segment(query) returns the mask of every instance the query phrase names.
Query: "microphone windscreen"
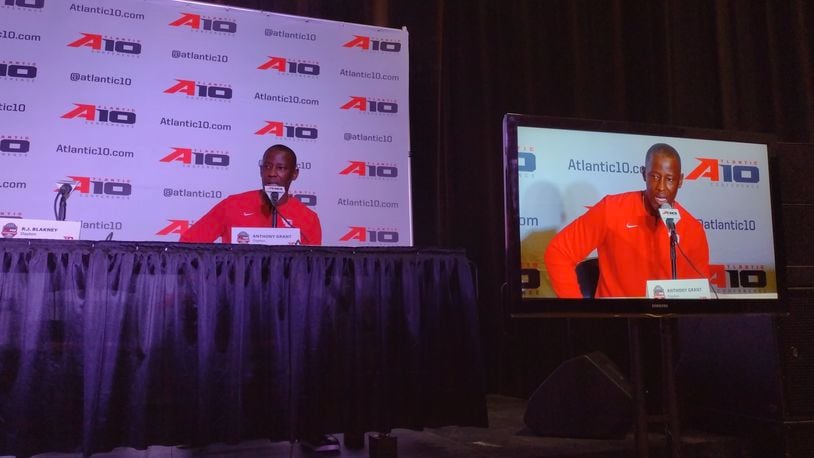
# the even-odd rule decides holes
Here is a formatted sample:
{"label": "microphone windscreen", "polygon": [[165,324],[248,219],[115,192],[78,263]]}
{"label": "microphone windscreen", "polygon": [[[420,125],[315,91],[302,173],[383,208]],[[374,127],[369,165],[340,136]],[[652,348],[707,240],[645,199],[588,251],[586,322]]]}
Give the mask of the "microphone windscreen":
{"label": "microphone windscreen", "polygon": [[277,206],[280,199],[285,193],[285,189],[283,186],[275,185],[265,185],[264,190],[270,201],[273,206]]}

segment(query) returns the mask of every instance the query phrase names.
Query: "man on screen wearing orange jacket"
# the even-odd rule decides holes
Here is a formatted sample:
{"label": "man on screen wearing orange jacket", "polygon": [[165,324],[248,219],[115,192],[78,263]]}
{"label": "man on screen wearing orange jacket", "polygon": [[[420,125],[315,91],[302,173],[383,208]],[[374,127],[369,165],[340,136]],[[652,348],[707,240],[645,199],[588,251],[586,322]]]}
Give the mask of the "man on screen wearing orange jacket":
{"label": "man on screen wearing orange jacket", "polygon": [[678,210],[680,217],[676,224],[678,239],[676,247],[676,277],[680,279],[693,278],[709,278],[709,251],[707,239],[702,224],[674,199],[683,183],[680,154],[672,146],[659,142],[648,149],[642,174],[646,185],[644,190],[606,196],[559,232],[552,240],[545,251],[544,260],[555,293],[562,298],[582,298],[575,268],[594,248],[598,251],[599,278],[594,297],[646,297],[646,280],[671,279],[670,236],[658,210],[665,204]]}

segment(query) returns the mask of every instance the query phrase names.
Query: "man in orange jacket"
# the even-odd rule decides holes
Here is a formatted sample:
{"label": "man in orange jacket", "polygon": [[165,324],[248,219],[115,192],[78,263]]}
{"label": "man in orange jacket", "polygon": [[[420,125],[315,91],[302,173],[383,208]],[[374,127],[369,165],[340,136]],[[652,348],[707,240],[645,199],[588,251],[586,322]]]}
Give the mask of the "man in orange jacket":
{"label": "man in orange jacket", "polygon": [[595,297],[646,297],[646,280],[672,278],[669,232],[660,217],[659,208],[666,204],[678,210],[681,217],[676,223],[677,243],[676,278],[709,278],[709,252],[707,240],[702,224],[674,199],[683,183],[680,155],[672,146],[659,142],[648,149],[642,174],[646,185],[644,190],[606,196],[582,215],[565,227],[552,239],[545,252],[544,261],[555,293],[562,298],[582,298],[575,268],[592,250],[597,249],[600,276],[595,293]]}
{"label": "man in orange jacket", "polygon": [[285,190],[276,206],[276,212],[272,212],[272,206],[263,189],[256,189],[239,194],[231,195],[217,204],[179,237],[181,242],[210,243],[221,237],[222,243],[231,243],[231,231],[233,227],[273,227],[272,214],[277,219],[275,227],[295,227],[300,229],[301,243],[305,245],[321,245],[322,239],[321,225],[316,213],[289,194],[289,186],[298,176],[297,157],[292,149],[281,144],[268,147],[259,163],[262,186],[271,185],[282,186]]}

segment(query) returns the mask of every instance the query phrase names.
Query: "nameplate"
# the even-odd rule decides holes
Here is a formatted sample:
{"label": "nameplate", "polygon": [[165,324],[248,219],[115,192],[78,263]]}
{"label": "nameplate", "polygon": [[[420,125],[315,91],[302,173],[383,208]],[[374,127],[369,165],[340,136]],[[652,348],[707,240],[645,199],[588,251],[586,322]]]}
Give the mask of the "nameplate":
{"label": "nameplate", "polygon": [[300,228],[271,228],[249,227],[233,227],[231,231],[231,239],[233,244],[275,245],[300,245]]}
{"label": "nameplate", "polygon": [[81,226],[81,222],[77,221],[66,221],[46,220],[15,218],[6,218],[0,217],[0,232],[2,238],[13,239],[39,239],[62,240],[79,240]]}
{"label": "nameplate", "polygon": [[647,297],[653,299],[706,299],[711,298],[710,286],[707,279],[700,278],[700,279],[657,280],[648,280],[646,284]]}

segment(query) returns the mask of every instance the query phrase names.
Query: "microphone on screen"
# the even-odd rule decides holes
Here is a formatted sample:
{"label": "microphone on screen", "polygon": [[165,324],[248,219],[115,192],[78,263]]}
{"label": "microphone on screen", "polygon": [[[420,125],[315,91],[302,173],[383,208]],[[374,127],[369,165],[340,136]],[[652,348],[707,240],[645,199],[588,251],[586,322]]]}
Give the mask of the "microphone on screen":
{"label": "microphone on screen", "polygon": [[671,204],[665,202],[660,206],[659,211],[660,216],[667,228],[671,232],[676,232],[676,224],[680,219],[680,214],[678,210],[670,205]]}

